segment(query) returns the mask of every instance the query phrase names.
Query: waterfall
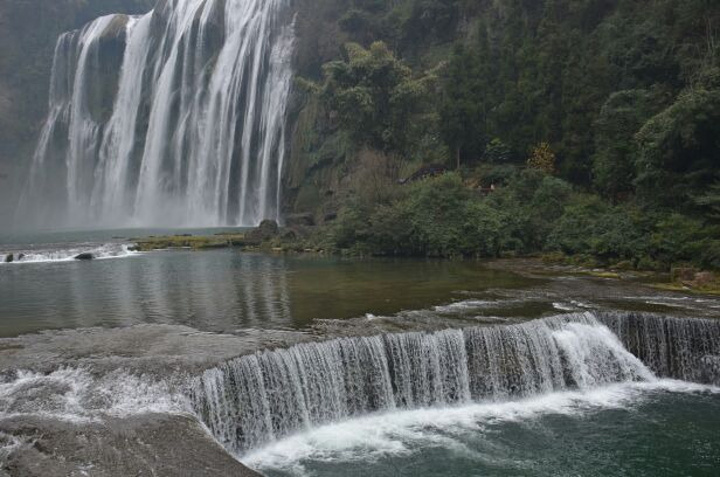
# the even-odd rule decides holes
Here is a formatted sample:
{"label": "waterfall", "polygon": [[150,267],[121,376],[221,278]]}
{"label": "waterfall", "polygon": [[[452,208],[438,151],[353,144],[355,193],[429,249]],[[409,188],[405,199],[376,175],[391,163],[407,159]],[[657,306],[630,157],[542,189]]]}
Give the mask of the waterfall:
{"label": "waterfall", "polygon": [[667,377],[686,381],[720,386],[720,320],[681,318],[641,313],[614,313],[606,312],[598,314],[598,318],[605,324],[619,337],[626,349],[642,360],[644,364],[660,377]]}
{"label": "waterfall", "polygon": [[196,226],[255,225],[264,219],[279,219],[280,185],[286,143],[285,118],[292,77],[291,63],[294,41],[294,26],[288,0],[160,0],[154,10],[141,17],[111,15],[97,19],[80,30],[63,34],[57,42],[52,72],[49,111],[32,163],[29,181],[18,208],[23,223],[87,226]]}
{"label": "waterfall", "polygon": [[612,383],[634,381],[654,381],[657,373],[663,376],[720,384],[720,369],[716,366],[720,352],[720,321],[677,319],[614,313],[564,315],[511,326],[480,327],[430,333],[409,333],[357,338],[346,338],[265,352],[239,358],[207,371],[193,382],[189,393],[197,413],[216,438],[232,452],[240,453],[289,434],[321,424],[379,411],[453,405],[479,401],[501,401],[572,389],[587,390]]}

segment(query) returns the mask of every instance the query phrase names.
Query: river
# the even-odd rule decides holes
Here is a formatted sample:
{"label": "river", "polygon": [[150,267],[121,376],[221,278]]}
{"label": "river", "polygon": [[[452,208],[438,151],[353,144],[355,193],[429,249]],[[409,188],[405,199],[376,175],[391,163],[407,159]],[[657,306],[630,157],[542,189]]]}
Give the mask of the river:
{"label": "river", "polygon": [[[157,229],[0,236],[0,256],[13,254],[15,262],[0,264],[0,458],[8,475],[125,475],[148,471],[168,475],[243,475],[242,462],[268,476],[713,475],[720,463],[719,331],[720,298],[664,292],[647,286],[642,277],[602,278],[573,269],[520,260],[500,262],[374,259],[252,253],[234,250],[131,252],[132,237],[164,233]],[[94,253],[96,260],[74,260],[82,252]],[[181,233],[214,233],[218,230],[186,230]]]}

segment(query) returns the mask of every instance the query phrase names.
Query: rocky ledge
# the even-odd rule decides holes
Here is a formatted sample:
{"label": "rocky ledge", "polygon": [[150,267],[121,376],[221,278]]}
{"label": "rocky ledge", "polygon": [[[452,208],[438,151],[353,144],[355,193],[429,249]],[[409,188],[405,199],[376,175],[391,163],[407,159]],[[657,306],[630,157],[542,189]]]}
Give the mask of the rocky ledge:
{"label": "rocky ledge", "polygon": [[316,248],[310,249],[306,246],[307,240],[315,231],[315,227],[311,224],[300,221],[281,228],[275,220],[265,220],[257,227],[253,229],[239,229],[235,231],[226,231],[211,235],[196,235],[188,234],[164,236],[151,236],[132,239],[134,246],[129,250],[143,252],[156,250],[173,249],[186,249],[199,250],[225,248],[240,248],[255,251],[260,250],[280,252],[318,252]]}

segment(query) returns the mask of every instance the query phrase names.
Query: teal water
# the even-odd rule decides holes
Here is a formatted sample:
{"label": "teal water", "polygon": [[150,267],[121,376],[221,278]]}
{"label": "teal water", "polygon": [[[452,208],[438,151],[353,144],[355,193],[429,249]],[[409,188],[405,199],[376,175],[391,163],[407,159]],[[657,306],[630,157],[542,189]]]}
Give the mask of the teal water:
{"label": "teal water", "polygon": [[358,476],[394,477],[523,476],[679,476],[717,476],[720,465],[720,395],[677,382],[668,382],[654,385],[623,384],[586,393],[553,394],[515,403],[480,404],[460,408],[408,411],[361,419],[324,427],[281,441],[247,456],[245,460],[269,477],[305,476],[309,477]]}

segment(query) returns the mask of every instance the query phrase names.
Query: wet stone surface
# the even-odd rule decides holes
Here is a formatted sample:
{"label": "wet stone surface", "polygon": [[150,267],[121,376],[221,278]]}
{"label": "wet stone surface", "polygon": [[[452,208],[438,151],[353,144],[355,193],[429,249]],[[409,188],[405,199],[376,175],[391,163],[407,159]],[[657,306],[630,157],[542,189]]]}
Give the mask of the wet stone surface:
{"label": "wet stone surface", "polygon": [[[187,385],[206,370],[256,351],[288,347],[301,342],[412,331],[426,331],[520,323],[534,318],[587,311],[625,310],[671,314],[679,317],[720,317],[720,299],[652,289],[637,275],[613,279],[591,276],[567,267],[548,267],[535,261],[516,260],[483,264],[487,272],[474,272],[474,265],[462,264],[458,276],[450,265],[441,268],[446,277],[440,292],[415,306],[405,302],[387,305],[393,287],[422,294],[432,280],[384,283],[387,290],[365,286],[390,264],[333,265],[326,261],[308,263],[309,268],[281,270],[267,280],[297,274],[287,296],[296,303],[295,308],[304,314],[302,326],[288,327],[272,321],[264,327],[226,326],[227,332],[212,332],[203,320],[203,331],[185,324],[135,324],[123,327],[95,327],[48,331],[0,339],[0,476],[112,476],[145,475],[232,476],[252,475],[216,441],[198,421],[187,399]],[[353,306],[332,308],[345,313],[344,319],[327,319],[311,312],[333,297],[338,302],[348,297]],[[329,270],[333,273],[322,282],[336,287],[321,297],[307,293],[313,279]],[[267,309],[273,310],[286,303],[282,299]],[[403,275],[416,266],[405,264]],[[363,305],[358,297],[364,293],[368,297]],[[430,270],[427,264],[420,264],[418,270]],[[349,317],[352,310],[366,310]]]}

